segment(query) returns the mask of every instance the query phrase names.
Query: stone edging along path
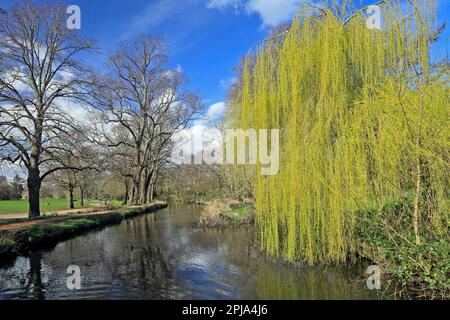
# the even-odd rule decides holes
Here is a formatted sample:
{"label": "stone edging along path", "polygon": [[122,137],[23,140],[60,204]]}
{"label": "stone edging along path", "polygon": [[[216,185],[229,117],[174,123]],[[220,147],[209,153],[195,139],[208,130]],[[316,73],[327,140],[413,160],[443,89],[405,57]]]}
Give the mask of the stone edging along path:
{"label": "stone edging along path", "polygon": [[30,250],[55,243],[61,240],[67,239],[93,229],[118,223],[124,220],[145,214],[154,212],[167,207],[167,203],[163,202],[157,202],[146,206],[91,213],[55,217],[44,219],[7,224],[0,226],[0,256],[11,256],[25,254]]}

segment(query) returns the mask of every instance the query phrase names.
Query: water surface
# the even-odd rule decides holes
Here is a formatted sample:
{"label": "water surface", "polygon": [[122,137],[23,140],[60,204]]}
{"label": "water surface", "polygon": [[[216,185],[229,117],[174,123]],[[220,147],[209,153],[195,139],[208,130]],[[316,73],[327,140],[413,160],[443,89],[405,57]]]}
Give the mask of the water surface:
{"label": "water surface", "polygon": [[[191,224],[200,211],[199,207],[175,205],[154,214],[149,214],[89,233],[61,243],[49,250],[32,252],[28,257],[19,257],[11,261],[0,261],[0,299],[377,299],[384,298],[382,293],[367,289],[363,278],[365,266],[347,267],[321,267],[295,266],[269,260],[260,255],[254,246],[251,231],[242,229],[220,231],[212,230],[204,231],[193,228]],[[81,270],[81,289],[72,291],[67,288],[67,267],[76,264]]]}

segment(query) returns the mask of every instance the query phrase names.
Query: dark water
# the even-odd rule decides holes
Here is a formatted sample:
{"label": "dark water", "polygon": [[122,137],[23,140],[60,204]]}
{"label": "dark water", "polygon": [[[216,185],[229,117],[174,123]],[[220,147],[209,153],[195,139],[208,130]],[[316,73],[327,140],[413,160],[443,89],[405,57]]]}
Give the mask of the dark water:
{"label": "dark water", "polygon": [[[173,206],[156,214],[150,214],[60,243],[51,250],[34,252],[28,257],[20,257],[11,262],[0,261],[0,299],[379,299],[384,298],[381,292],[367,290],[364,278],[364,266],[348,268],[324,267],[296,267],[268,260],[259,255],[253,246],[251,232],[246,230],[203,231],[192,228],[191,223],[199,212],[197,207]],[[72,291],[66,287],[68,265],[78,265],[81,271],[81,289]]]}

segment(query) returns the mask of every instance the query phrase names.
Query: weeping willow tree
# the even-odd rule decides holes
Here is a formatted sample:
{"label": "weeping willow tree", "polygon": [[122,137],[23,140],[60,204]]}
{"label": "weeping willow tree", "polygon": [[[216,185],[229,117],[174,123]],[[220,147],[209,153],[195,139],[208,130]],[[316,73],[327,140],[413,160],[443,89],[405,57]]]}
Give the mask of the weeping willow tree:
{"label": "weeping willow tree", "polygon": [[414,205],[411,221],[411,243],[420,244],[422,233],[431,232],[437,235],[447,235],[450,144],[448,68],[444,66],[437,70],[431,63],[430,48],[436,36],[435,0],[404,2],[386,1],[382,4],[383,30],[367,28],[365,16],[358,12],[351,16],[326,9],[319,16],[295,19],[289,32],[282,37],[259,45],[255,53],[248,56],[243,67],[239,87],[233,99],[233,125],[237,128],[282,129],[280,170],[278,175],[271,177],[260,176],[260,167],[254,168],[254,189],[256,200],[256,229],[263,250],[268,254],[281,256],[290,260],[305,260],[309,262],[342,262],[356,252],[357,242],[354,231],[358,218],[358,210],[367,208],[380,210],[388,201],[408,197]]}

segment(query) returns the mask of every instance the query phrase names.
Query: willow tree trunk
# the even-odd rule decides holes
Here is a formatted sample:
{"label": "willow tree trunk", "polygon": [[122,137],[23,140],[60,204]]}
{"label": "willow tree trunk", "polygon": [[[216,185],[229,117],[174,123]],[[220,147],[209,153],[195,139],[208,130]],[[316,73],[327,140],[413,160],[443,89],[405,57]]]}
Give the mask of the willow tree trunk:
{"label": "willow tree trunk", "polygon": [[420,215],[420,207],[421,185],[421,166],[420,159],[417,159],[417,166],[416,171],[417,169],[416,175],[417,173],[416,180],[416,192],[414,206],[413,222],[415,237],[415,241],[416,245],[420,245],[421,244],[419,227]]}
{"label": "willow tree trunk", "polygon": [[420,108],[418,128],[417,132],[416,147],[417,152],[416,163],[416,193],[415,198],[413,218],[413,222],[415,237],[415,241],[416,245],[420,245],[421,243],[419,226],[420,220],[420,205],[421,191],[422,185],[421,187],[422,173],[422,164],[420,152],[421,148],[421,136],[423,116],[423,95],[421,90],[419,90],[420,94]]}
{"label": "willow tree trunk", "polygon": [[40,174],[38,169],[32,168],[28,170],[28,176],[27,183],[29,199],[29,218],[35,218],[40,216],[40,199],[39,201],[41,184]]}

